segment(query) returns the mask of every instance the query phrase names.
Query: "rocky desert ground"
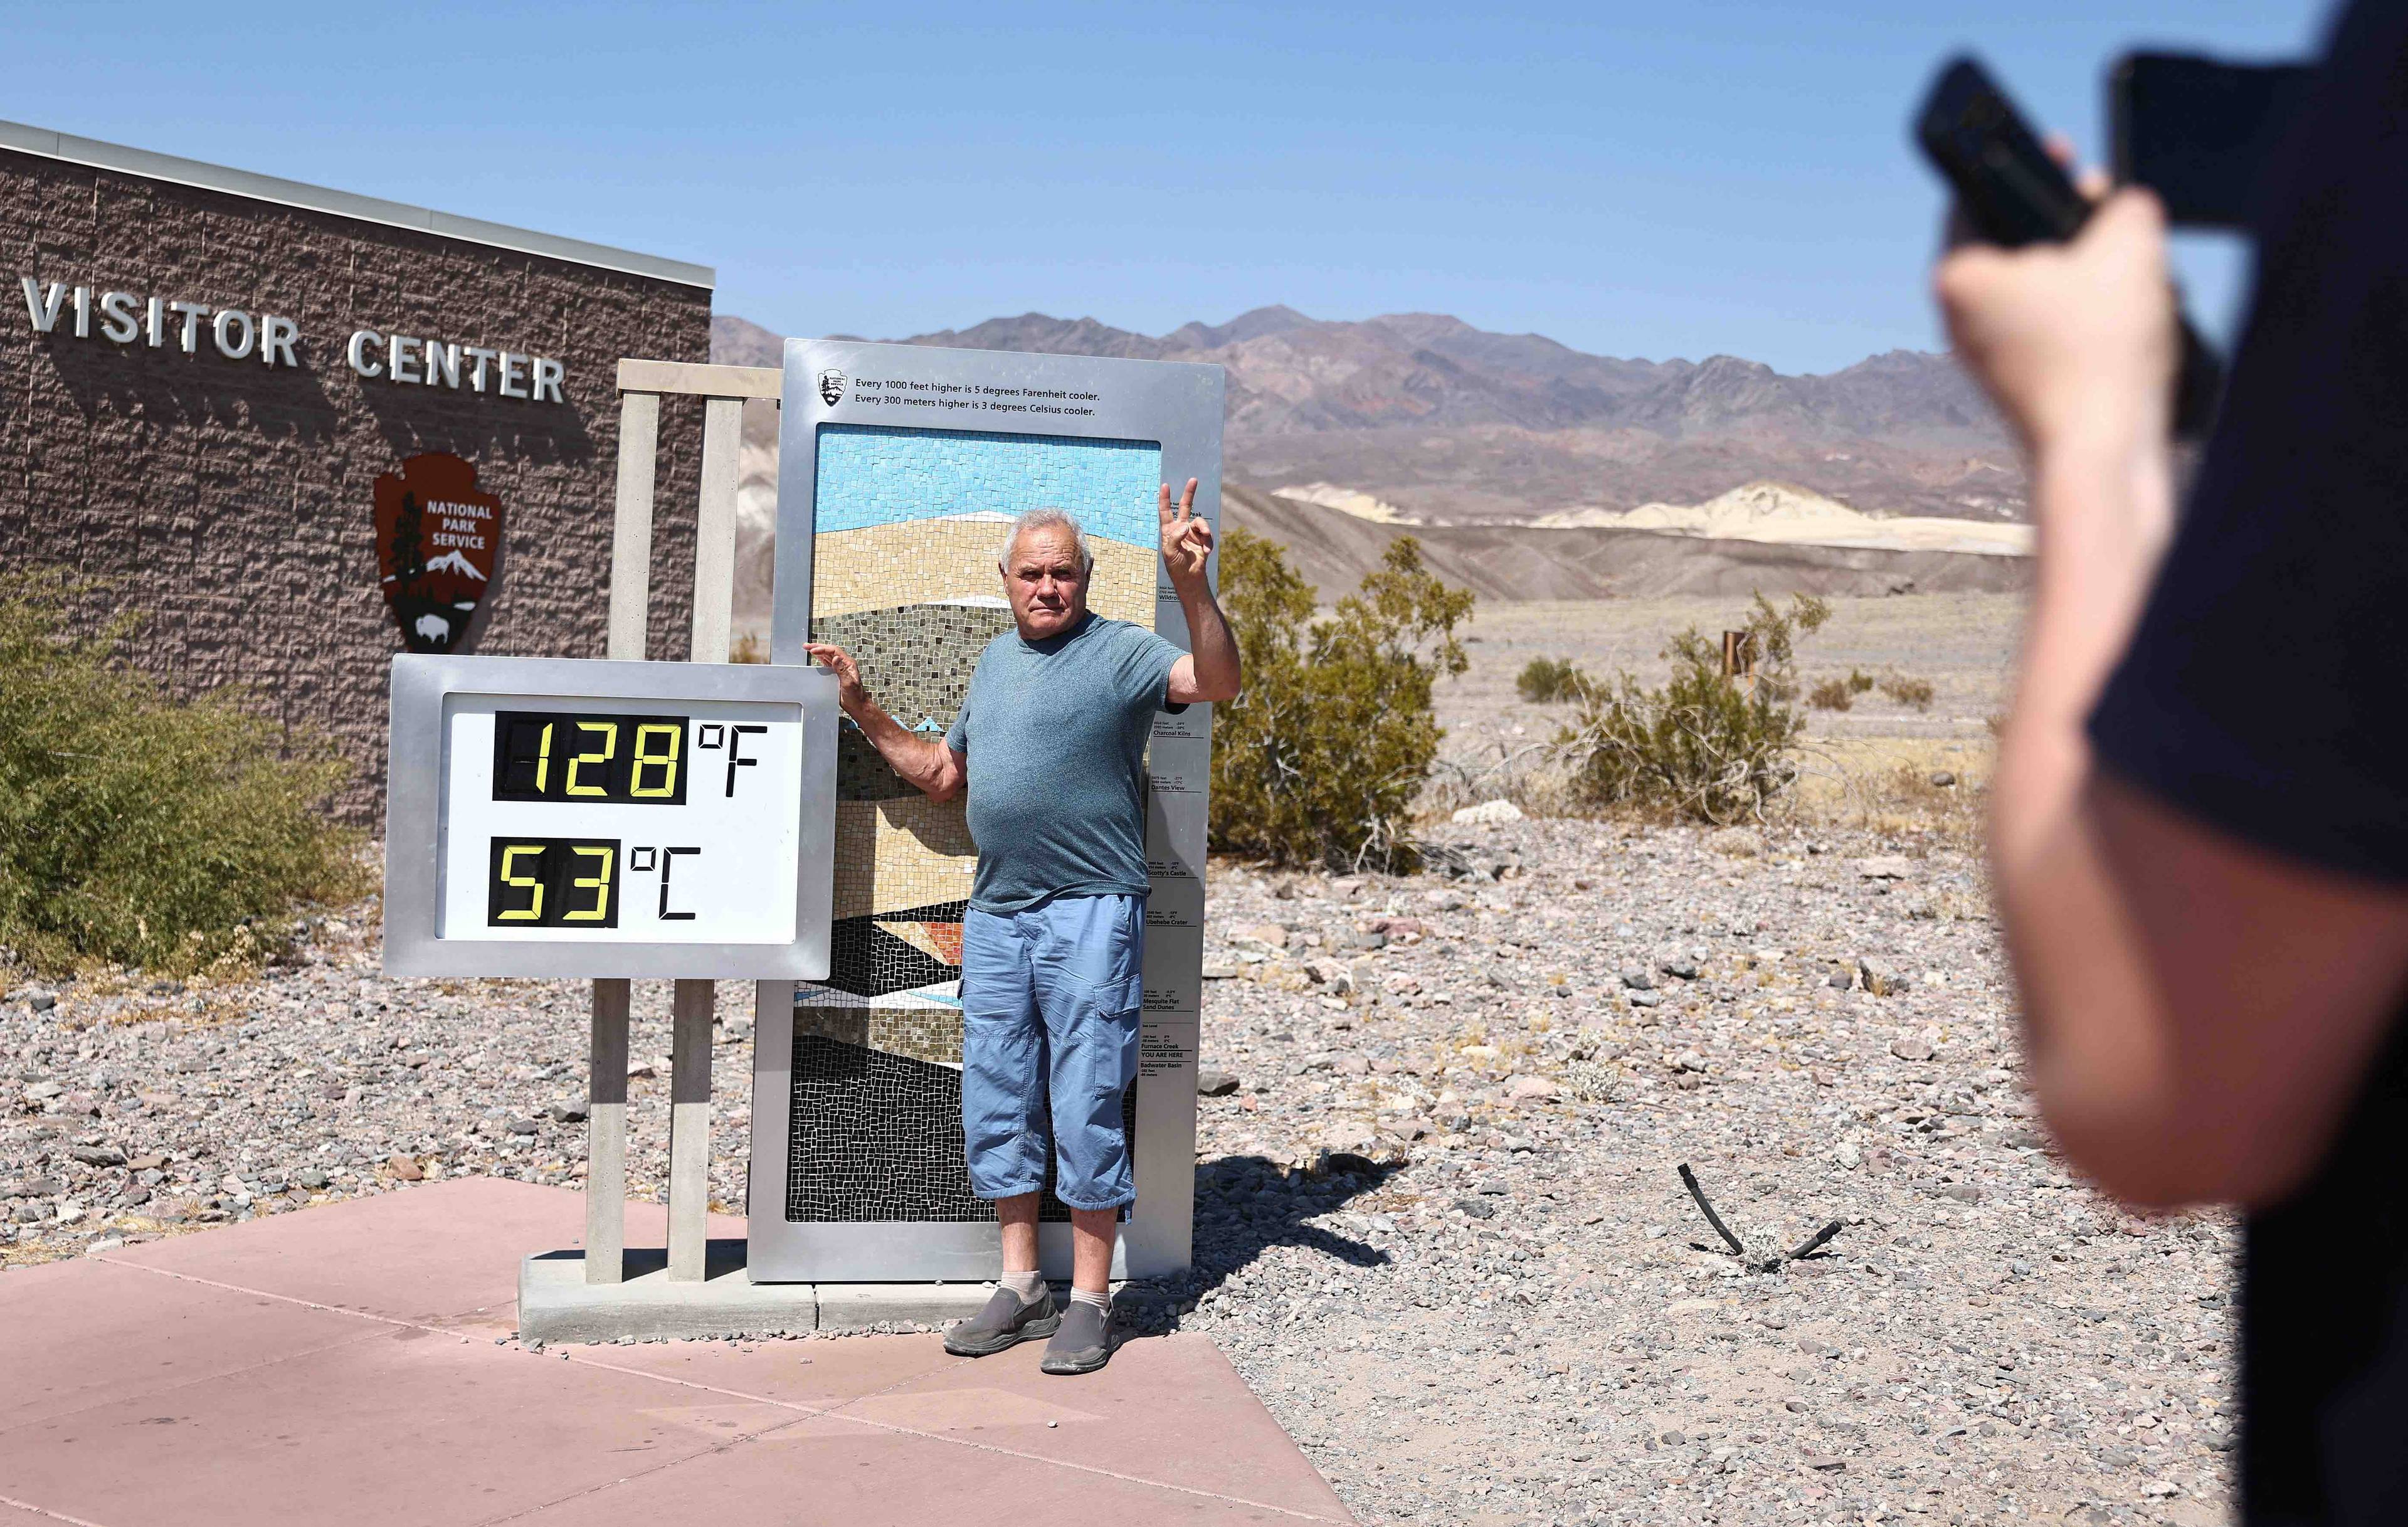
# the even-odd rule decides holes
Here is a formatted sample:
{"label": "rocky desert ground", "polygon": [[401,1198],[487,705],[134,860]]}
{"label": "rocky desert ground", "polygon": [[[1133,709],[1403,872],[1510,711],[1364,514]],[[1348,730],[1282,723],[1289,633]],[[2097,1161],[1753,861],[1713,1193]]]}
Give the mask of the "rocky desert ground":
{"label": "rocky desert ground", "polygon": [[[1213,865],[1197,1163],[1197,1264],[1186,1281],[1123,1292],[1131,1339],[1173,1322],[1215,1339],[1363,1520],[1443,1523],[2000,1521],[2211,1523],[2229,1520],[2233,1226],[2216,1216],[2136,1220],[2091,1193],[2053,1157],[2023,1095],[2010,994],[1971,838],[2014,617],[2006,598],[1848,600],[1809,651],[1808,670],[1888,665],[1932,681],[1933,706],[1817,715],[1813,741],[1865,775],[1920,774],[1915,793],[1836,789],[1764,827],[1715,829],[1574,818],[1432,823],[1437,867],[1416,875],[1339,875]],[[582,1168],[584,989],[580,984],[383,981],[373,903],[308,919],[297,962],[237,982],[184,985],[102,972],[64,984],[0,977],[0,1191],[10,1266],[473,1172],[575,1186]],[[1735,602],[1484,610],[1472,670],[1441,697],[1460,756],[1545,734],[1554,714],[1512,699],[1511,675],[1536,651],[1596,666],[1645,659],[1669,628],[1720,621]],[[657,1194],[666,1176],[667,989],[638,986],[632,1188]],[[716,1197],[739,1206],[750,988],[723,987]],[[1745,1250],[1733,1256],[1683,1185],[1684,1164]]]}

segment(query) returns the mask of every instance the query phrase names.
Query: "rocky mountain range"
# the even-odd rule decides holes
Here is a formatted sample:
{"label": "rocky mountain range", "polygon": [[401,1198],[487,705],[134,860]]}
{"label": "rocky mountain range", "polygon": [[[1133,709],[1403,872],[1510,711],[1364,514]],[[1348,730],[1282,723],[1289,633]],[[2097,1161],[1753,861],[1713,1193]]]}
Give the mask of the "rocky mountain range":
{"label": "rocky mountain range", "polygon": [[[1216,362],[1229,373],[1226,480],[1267,491],[1320,486],[1369,496],[1421,523],[1512,525],[1581,510],[1623,511],[1647,504],[1698,504],[1754,481],[1790,483],[1870,514],[2022,520],[2024,477],[2004,428],[1970,380],[1945,356],[1894,350],[1828,375],[1785,375],[1737,356],[1653,361],[1587,354],[1540,336],[1494,334],[1443,314],[1396,314],[1354,322],[1318,321],[1286,307],[1268,307],[1214,326],[1194,322],[1160,337],[1035,312],[910,338],[907,342],[954,347]],[[777,365],[781,338],[738,316],[713,319],[713,358],[729,364]]]}

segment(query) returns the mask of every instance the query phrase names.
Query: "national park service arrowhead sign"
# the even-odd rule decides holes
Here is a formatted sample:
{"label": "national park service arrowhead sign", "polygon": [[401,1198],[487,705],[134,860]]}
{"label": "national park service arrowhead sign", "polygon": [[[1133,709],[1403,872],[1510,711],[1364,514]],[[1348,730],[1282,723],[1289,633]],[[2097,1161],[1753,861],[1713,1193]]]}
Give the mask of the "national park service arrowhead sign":
{"label": "national park service arrowhead sign", "polygon": [[380,584],[409,651],[442,655],[455,650],[492,583],[502,529],[502,501],[477,487],[476,468],[453,454],[432,453],[406,457],[398,471],[380,474],[374,484],[374,517]]}

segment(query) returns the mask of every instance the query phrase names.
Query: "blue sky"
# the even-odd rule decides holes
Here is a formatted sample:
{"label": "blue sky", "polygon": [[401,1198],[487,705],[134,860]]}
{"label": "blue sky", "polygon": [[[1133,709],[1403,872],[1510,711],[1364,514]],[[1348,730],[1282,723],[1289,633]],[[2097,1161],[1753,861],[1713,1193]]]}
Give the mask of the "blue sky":
{"label": "blue sky", "polygon": [[[1034,309],[1154,333],[1280,301],[1324,318],[1431,310],[1619,356],[1742,354],[1790,370],[1829,370],[1889,347],[1936,348],[1924,276],[1941,198],[1904,138],[1904,115],[1940,56],[1976,46],[2034,116],[2099,151],[2104,61],[2137,41],[2272,57],[2313,47],[2326,7],[2286,0],[2020,0],[2013,6],[1859,3],[1344,6],[569,5],[191,7],[80,1],[12,13],[1,117],[710,264],[721,272],[718,307],[785,332],[900,336]],[[2241,277],[2231,251],[2185,250],[2184,273],[2207,325],[2221,329]]]}

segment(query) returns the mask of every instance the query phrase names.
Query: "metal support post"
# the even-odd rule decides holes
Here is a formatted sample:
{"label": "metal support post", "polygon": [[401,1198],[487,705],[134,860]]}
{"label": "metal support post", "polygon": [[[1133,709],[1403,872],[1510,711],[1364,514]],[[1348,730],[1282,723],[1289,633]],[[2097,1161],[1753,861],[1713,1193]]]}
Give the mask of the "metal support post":
{"label": "metal support post", "polygon": [[[588,1283],[618,1283],[624,1278],[626,1128],[625,1106],[629,1041],[630,982],[620,978],[592,983],[585,1276]],[[645,655],[652,528],[659,411],[657,396],[632,393],[623,396],[606,655],[615,660],[641,660]]]}

